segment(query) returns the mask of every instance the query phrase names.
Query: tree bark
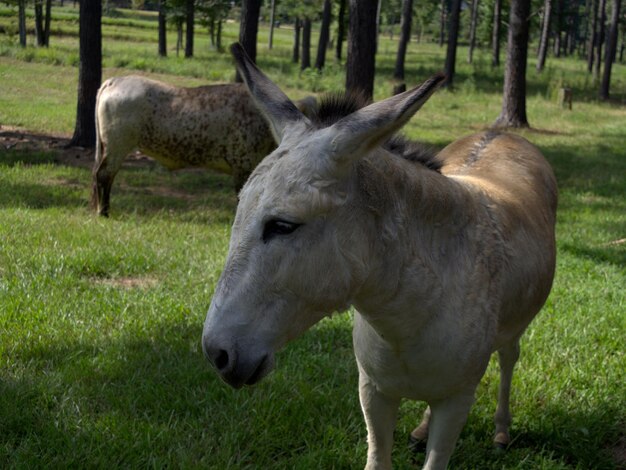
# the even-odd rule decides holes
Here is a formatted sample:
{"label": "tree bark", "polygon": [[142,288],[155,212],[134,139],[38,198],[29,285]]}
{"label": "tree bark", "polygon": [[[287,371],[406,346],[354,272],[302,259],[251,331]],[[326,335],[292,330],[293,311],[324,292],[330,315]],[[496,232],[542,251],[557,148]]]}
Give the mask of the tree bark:
{"label": "tree bark", "polygon": [[[258,27],[259,16],[262,0],[242,0],[241,18],[239,36],[239,41],[250,58],[254,62],[256,62]],[[244,82],[237,71],[236,78],[236,82]]]}
{"label": "tree bark", "polygon": [[319,71],[324,67],[327,48],[330,34],[331,12],[331,0],[325,0],[324,5],[319,39],[315,66]]}
{"label": "tree bark", "polygon": [[494,124],[498,127],[529,127],[526,112],[526,72],[529,32],[530,0],[511,0],[509,22],[509,26],[506,67],[503,94],[503,103],[502,112]]}
{"label": "tree bark", "polygon": [[158,52],[159,56],[165,57],[167,56],[166,19],[166,0],[159,0],[158,23]]}
{"label": "tree bark", "polygon": [[193,57],[194,43],[193,45],[194,37],[194,0],[186,0],[186,30],[185,53],[185,57],[189,58]]}
{"label": "tree bark", "polygon": [[619,15],[621,3],[621,0],[613,0],[610,26],[605,53],[605,60],[603,76],[600,89],[600,98],[607,101],[609,98],[611,73],[613,63],[616,55],[618,34],[619,22]]}
{"label": "tree bark", "polygon": [[301,22],[299,18],[296,17],[294,25],[294,44],[292,58],[293,63],[299,63],[300,51],[300,46],[301,26]]}
{"label": "tree bark", "polygon": [[35,26],[36,46],[43,46],[45,45],[43,25],[43,0],[35,0],[34,8],[35,16]]}
{"label": "tree bark", "polygon": [[492,33],[492,66],[500,66],[500,41],[501,19],[501,14],[502,0],[495,0],[494,5],[494,13]]}
{"label": "tree bark", "polygon": [[268,48],[271,50],[273,47],[273,39],[275,16],[275,0],[271,0],[270,9],[270,26],[268,44]]}
{"label": "tree bark", "polygon": [[18,5],[18,12],[19,34],[19,40],[20,46],[25,47],[27,42],[26,39],[27,34],[26,29],[26,25],[25,4],[26,0],[19,0]]}
{"label": "tree bark", "polygon": [[550,27],[551,13],[551,0],[545,0],[544,6],[544,10],[542,30],[541,34],[540,43],[536,68],[538,72],[542,71],[545,65],[546,58],[548,45]]}
{"label": "tree bark", "polygon": [[365,97],[371,100],[373,96],[375,67],[375,58],[377,30],[376,16],[377,0],[349,0],[350,11],[348,48],[346,66],[346,91],[360,93]]}
{"label": "tree bark", "polygon": [[302,49],[301,66],[301,70],[305,70],[311,66],[310,53],[311,31],[311,20],[306,16],[303,21],[302,36]]}
{"label": "tree bark", "polygon": [[460,16],[461,0],[453,0],[448,29],[448,38],[447,51],[444,72],[446,76],[446,80],[443,87],[452,88],[455,71],[456,53],[457,49],[459,25]]}
{"label": "tree bark", "polygon": [[468,63],[472,64],[473,58],[473,52],[475,47],[476,37],[477,20],[478,14],[478,6],[479,0],[472,0],[472,7],[470,27],[470,32],[468,54]]}
{"label": "tree bark", "polygon": [[342,48],[344,40],[345,34],[345,20],[346,0],[340,0],[339,6],[338,21],[337,40],[335,56],[337,61],[341,61],[342,57]]}
{"label": "tree bark", "polygon": [[101,26],[102,4],[101,0],[80,1],[79,20],[79,67],[77,113],[76,124],[73,137],[68,145],[72,146],[93,147],[96,139],[95,124],[95,112],[97,92],[100,86],[102,74],[102,43]]}
{"label": "tree bark", "polygon": [[400,80],[404,80],[405,74],[405,58],[408,44],[410,40],[413,5],[413,0],[403,0],[402,6],[401,29],[400,39],[399,41],[396,59],[394,73],[394,78]]}
{"label": "tree bark", "polygon": [[600,0],[598,16],[599,16],[598,35],[596,47],[595,66],[595,71],[594,75],[596,79],[599,79],[602,59],[602,49],[605,38],[606,7],[606,0]]}
{"label": "tree bark", "polygon": [[587,52],[587,69],[589,73],[592,73],[593,69],[595,49],[597,38],[597,20],[598,6],[599,0],[592,0],[591,16],[590,23],[590,34]]}
{"label": "tree bark", "polygon": [[43,32],[43,39],[45,47],[49,47],[50,28],[51,16],[51,0],[46,0],[46,4],[44,21]]}
{"label": "tree bark", "polygon": [[218,51],[222,51],[222,19],[218,20],[217,30],[216,43],[216,47]]}
{"label": "tree bark", "polygon": [[[441,0],[440,5],[440,25],[439,44],[440,48],[444,44],[445,40],[445,32],[446,20],[447,4],[446,0]],[[498,1],[500,0],[495,0]]]}

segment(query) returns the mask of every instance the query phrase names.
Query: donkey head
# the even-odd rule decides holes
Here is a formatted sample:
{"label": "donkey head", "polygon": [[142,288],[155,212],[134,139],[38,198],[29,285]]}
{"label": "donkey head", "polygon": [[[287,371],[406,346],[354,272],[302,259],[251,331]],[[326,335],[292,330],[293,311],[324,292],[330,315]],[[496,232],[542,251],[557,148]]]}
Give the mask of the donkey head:
{"label": "donkey head", "polygon": [[291,100],[251,62],[239,44],[231,47],[239,71],[257,105],[268,121],[278,146],[255,170],[241,192],[225,267],[217,285],[205,322],[203,334],[203,350],[226,382],[235,387],[256,383],[272,369],[274,352],[327,315],[347,307],[368,273],[368,246],[362,235],[368,224],[358,218],[359,211],[354,174],[356,162],[397,131],[422,105],[444,79],[443,75],[434,76],[415,89],[363,108],[325,128],[318,128],[298,110]]}

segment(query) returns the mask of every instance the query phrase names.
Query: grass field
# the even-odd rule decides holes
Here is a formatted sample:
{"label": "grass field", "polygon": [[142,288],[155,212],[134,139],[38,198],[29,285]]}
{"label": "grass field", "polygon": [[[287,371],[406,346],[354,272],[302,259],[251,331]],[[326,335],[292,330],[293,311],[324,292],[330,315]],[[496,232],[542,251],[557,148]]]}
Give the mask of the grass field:
{"label": "grass field", "polygon": [[[357,373],[352,353],[350,313],[325,320],[278,354],[276,371],[258,386],[234,392],[220,381],[204,360],[200,347],[202,323],[224,260],[236,202],[228,176],[199,171],[170,173],[155,165],[130,165],[121,171],[112,190],[112,218],[102,221],[89,210],[90,170],[82,166],[59,164],[56,150],[8,148],[0,147],[0,468],[170,467],[195,468],[358,469],[365,464],[365,432],[357,397]],[[523,339],[513,391],[512,446],[504,455],[491,450],[497,379],[496,361],[490,364],[451,463],[452,469],[614,469],[626,467],[626,242],[626,66],[618,64],[614,70],[613,103],[595,102],[595,84],[587,77],[583,63],[575,59],[550,60],[548,69],[540,76],[529,63],[528,115],[533,129],[520,132],[542,150],[554,167],[560,187],[557,276],[551,297]],[[75,13],[69,8],[55,13],[51,49],[17,48],[14,37],[0,36],[0,124],[58,136],[71,134],[75,117],[77,47]],[[198,31],[195,59],[156,58],[156,26],[152,17],[129,16],[105,20],[105,76],[138,72],[183,86],[230,79],[234,73],[228,55],[209,50],[206,32]],[[407,134],[438,147],[493,123],[500,110],[501,72],[490,69],[487,53],[479,52],[474,66],[464,64],[465,48],[460,47],[456,90],[438,92],[405,129]],[[289,62],[291,30],[279,28],[273,51],[267,51],[265,27],[260,32],[259,63],[293,97],[342,88],[342,67],[332,62],[324,73],[301,73]],[[420,418],[423,403],[404,402],[399,418],[394,451],[395,469],[418,468],[423,455],[414,460],[406,448],[407,435]],[[442,67],[444,51],[430,43],[411,44],[407,64],[410,86]],[[378,57],[377,99],[390,93],[395,42],[383,37]],[[574,88],[574,110],[557,107],[554,94],[562,84]],[[235,39],[237,25],[226,24],[224,44]],[[1,6],[0,25],[5,27],[16,20]]]}

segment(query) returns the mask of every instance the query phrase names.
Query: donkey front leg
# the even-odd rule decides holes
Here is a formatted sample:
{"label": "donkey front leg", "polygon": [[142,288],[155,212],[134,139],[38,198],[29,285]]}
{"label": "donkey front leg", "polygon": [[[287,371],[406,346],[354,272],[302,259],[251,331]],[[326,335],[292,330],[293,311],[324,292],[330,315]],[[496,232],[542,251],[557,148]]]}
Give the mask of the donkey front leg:
{"label": "donkey front leg", "polygon": [[391,455],[393,443],[393,436],[400,400],[386,395],[380,392],[359,366],[359,395],[368,433],[368,452],[366,470],[383,470],[392,468]]}
{"label": "donkey front leg", "polygon": [[465,423],[471,407],[474,401],[474,391],[457,395],[438,402],[430,403],[430,417],[428,425],[428,437],[424,470],[434,470],[445,469],[452,454],[461,431]]}

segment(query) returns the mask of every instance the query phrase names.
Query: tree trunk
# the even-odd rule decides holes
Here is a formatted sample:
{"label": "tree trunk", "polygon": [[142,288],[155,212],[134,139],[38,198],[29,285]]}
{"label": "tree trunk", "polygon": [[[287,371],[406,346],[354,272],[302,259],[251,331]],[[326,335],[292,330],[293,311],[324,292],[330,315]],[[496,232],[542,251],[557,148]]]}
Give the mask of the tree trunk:
{"label": "tree trunk", "polygon": [[477,20],[478,14],[478,0],[473,0],[472,5],[472,9],[470,27],[470,32],[468,54],[468,63],[472,64],[473,58],[473,52],[475,47],[476,37]]}
{"label": "tree trunk", "polygon": [[177,58],[179,56],[179,52],[182,47],[183,41],[183,25],[182,20],[178,19],[176,23],[177,29],[177,37],[176,54]]}
{"label": "tree trunk", "polygon": [[50,28],[51,16],[51,0],[46,0],[45,16],[44,19],[43,36],[44,46],[49,47]]}
{"label": "tree trunk", "polygon": [[345,35],[345,20],[346,0],[340,0],[339,8],[337,37],[336,52],[335,54],[336,60],[340,62],[342,58],[342,48]]}
{"label": "tree trunk", "polygon": [[[439,44],[440,48],[444,44],[445,40],[445,30],[446,20],[447,4],[446,0],[441,0],[440,5],[440,25]],[[500,0],[495,0],[498,1]]]}
{"label": "tree trunk", "polygon": [[553,55],[557,58],[561,57],[562,39],[562,18],[564,6],[563,1],[565,0],[555,0],[554,9],[554,32]]}
{"label": "tree trunk", "polygon": [[595,49],[597,38],[597,20],[598,6],[599,0],[592,0],[591,14],[590,25],[590,34],[587,52],[587,69],[589,73],[592,73],[593,69]]}
{"label": "tree trunk", "polygon": [[492,66],[500,66],[500,41],[501,19],[501,14],[502,0],[495,0],[494,5],[494,13],[492,33]]}
{"label": "tree trunk", "polygon": [[[242,0],[241,16],[239,36],[239,41],[250,58],[254,62],[256,62],[258,27],[259,16],[262,0]],[[236,73],[236,82],[243,82],[243,81],[238,72]]]}
{"label": "tree trunk", "polygon": [[373,96],[375,67],[375,59],[377,28],[376,18],[377,0],[349,0],[350,11],[348,48],[346,66],[346,91],[360,93],[365,97],[371,100]]}
{"label": "tree trunk", "polygon": [[301,24],[300,19],[296,17],[294,25],[294,43],[292,59],[293,63],[299,63],[300,49]]}
{"label": "tree trunk", "polygon": [[271,0],[270,9],[270,26],[268,44],[268,48],[271,50],[273,47],[273,39],[275,16],[275,0]]}
{"label": "tree trunk", "polygon": [[377,53],[378,49],[379,42],[379,38],[381,27],[380,29],[381,20],[381,16],[382,0],[378,0],[377,2],[376,15],[376,19],[375,40],[375,44],[374,55]]}
{"label": "tree trunk", "polygon": [[504,82],[502,112],[494,124],[498,127],[529,127],[526,112],[526,72],[529,32],[530,0],[511,0],[510,9],[506,67]]}
{"label": "tree trunk", "polygon": [[95,122],[95,112],[97,92],[100,86],[102,74],[102,43],[101,26],[102,4],[101,0],[80,1],[79,26],[79,67],[77,113],[76,124],[73,137],[68,145],[72,146],[93,147],[96,141]]}
{"label": "tree trunk", "polygon": [[43,46],[45,45],[43,25],[43,0],[35,0],[34,8],[35,16],[35,26],[36,46]]}
{"label": "tree trunk", "polygon": [[332,5],[330,0],[325,0],[324,5],[319,39],[315,66],[319,71],[324,67],[325,63],[326,51],[327,51],[330,32],[331,14],[331,9]]}
{"label": "tree trunk", "polygon": [[25,47],[27,42],[26,39],[27,32],[26,31],[26,23],[25,6],[26,0],[19,0],[18,7],[19,36],[19,40],[20,46]]}
{"label": "tree trunk", "polygon": [[606,0],[600,0],[598,16],[599,16],[598,37],[596,46],[595,67],[595,71],[594,75],[596,79],[599,79],[602,59],[602,49],[605,38],[606,7]]}
{"label": "tree trunk", "polygon": [[551,11],[551,0],[545,0],[544,6],[544,10],[542,30],[541,34],[540,43],[536,68],[538,72],[542,71],[545,65],[549,36],[550,27]]}
{"label": "tree trunk", "polygon": [[186,0],[186,30],[185,53],[185,57],[189,58],[193,57],[193,53],[194,29],[194,0]]}
{"label": "tree trunk", "polygon": [[167,56],[166,21],[166,0],[159,0],[158,23],[158,52],[159,56],[165,57]]}
{"label": "tree trunk", "polygon": [[455,71],[456,54],[458,39],[461,0],[453,0],[448,29],[448,38],[447,51],[444,72],[446,76],[446,80],[443,87],[452,88]]}
{"label": "tree trunk", "polygon": [[618,32],[619,24],[619,15],[621,0],[613,0],[610,27],[607,42],[605,56],[605,60],[603,76],[600,89],[600,98],[604,100],[608,100],[609,96],[610,82],[612,65],[615,59],[617,47]]}
{"label": "tree trunk", "polygon": [[405,60],[407,48],[410,38],[413,7],[413,0],[403,0],[402,6],[401,29],[401,33],[397,53],[394,72],[394,78],[400,80],[404,80],[405,74]]}
{"label": "tree trunk", "polygon": [[311,66],[310,53],[311,31],[311,20],[306,16],[303,21],[302,36],[302,51],[301,70],[305,70]]}

